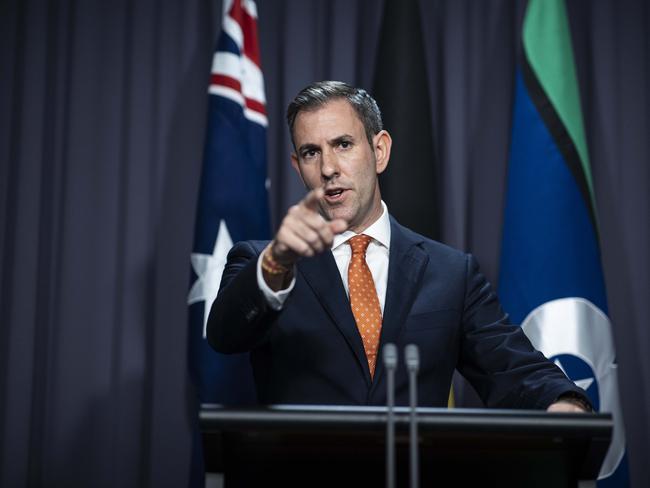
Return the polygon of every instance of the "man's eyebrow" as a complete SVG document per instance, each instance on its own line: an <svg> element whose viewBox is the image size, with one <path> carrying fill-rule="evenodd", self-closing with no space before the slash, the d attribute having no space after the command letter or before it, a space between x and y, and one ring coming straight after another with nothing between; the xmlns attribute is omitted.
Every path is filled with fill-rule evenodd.
<svg viewBox="0 0 650 488"><path fill-rule="evenodd" d="M342 142L354 140L354 136L350 134L345 133L334 138L328 141L328 145L332 146L336 146ZM320 150L320 145L312 143L305 143L297 148L298 154L302 154L308 151L313 150Z"/></svg>
<svg viewBox="0 0 650 488"><path fill-rule="evenodd" d="M307 143L302 145L298 147L298 153L301 154L307 151L314 150L318 150L319 146L315 144L311 143Z"/></svg>
<svg viewBox="0 0 650 488"><path fill-rule="evenodd" d="M338 136L329 141L329 145L335 146L343 142L347 141L354 140L353 136L349 134L345 134Z"/></svg>

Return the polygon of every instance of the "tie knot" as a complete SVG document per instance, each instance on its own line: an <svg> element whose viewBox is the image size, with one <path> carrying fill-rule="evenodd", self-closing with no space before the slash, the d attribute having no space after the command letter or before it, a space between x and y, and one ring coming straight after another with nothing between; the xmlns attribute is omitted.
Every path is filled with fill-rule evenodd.
<svg viewBox="0 0 650 488"><path fill-rule="evenodd" d="M352 255L365 255L367 248L369 244L372 239L371 237L364 234L353 236L348 242L351 247Z"/></svg>

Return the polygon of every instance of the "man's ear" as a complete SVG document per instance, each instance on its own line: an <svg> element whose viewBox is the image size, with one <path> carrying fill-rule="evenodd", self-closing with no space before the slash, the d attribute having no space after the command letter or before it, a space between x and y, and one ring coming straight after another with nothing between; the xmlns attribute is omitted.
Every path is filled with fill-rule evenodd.
<svg viewBox="0 0 650 488"><path fill-rule="evenodd" d="M377 174L381 174L387 168L390 157L390 155L392 144L392 139L389 133L385 130L382 130L373 137L373 148L376 160L376 170Z"/></svg>
<svg viewBox="0 0 650 488"><path fill-rule="evenodd" d="M304 183L301 172L300 171L299 163L297 154L294 152L292 152L290 158L291 156L291 164L294 169L297 173L300 178L303 182Z"/></svg>

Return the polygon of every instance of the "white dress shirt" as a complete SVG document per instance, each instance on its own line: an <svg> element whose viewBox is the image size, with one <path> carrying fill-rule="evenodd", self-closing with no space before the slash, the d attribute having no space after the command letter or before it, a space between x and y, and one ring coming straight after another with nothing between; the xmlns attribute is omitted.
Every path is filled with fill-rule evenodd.
<svg viewBox="0 0 650 488"><path fill-rule="evenodd" d="M391 232L389 215L385 204L382 200L382 214L376 221L363 231L363 234L370 236L372 239L366 252L366 261L370 269L379 299L382 315L384 310L387 284ZM348 268L351 257L351 248L346 242L357 234L349 230L334 236L332 250L346 293L349 297L348 274ZM259 256L257 264L257 278L258 284L266 299L269 306L275 310L280 310L295 284L295 268L294 277L287 288L276 292L270 289L263 277L261 263L263 255Z"/></svg>

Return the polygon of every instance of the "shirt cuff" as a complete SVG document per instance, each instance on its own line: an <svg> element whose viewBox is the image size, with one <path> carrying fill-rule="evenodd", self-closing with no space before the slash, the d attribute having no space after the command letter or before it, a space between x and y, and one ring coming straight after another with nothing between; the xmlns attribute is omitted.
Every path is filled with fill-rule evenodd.
<svg viewBox="0 0 650 488"><path fill-rule="evenodd" d="M276 311L281 310L288 296L294 287L296 281L295 276L295 264L294 269L293 277L288 287L285 289L277 291L273 291L267 284L264 279L262 269L262 264L263 253L261 253L257 261L257 279L258 285L264 296L267 303L270 308Z"/></svg>

